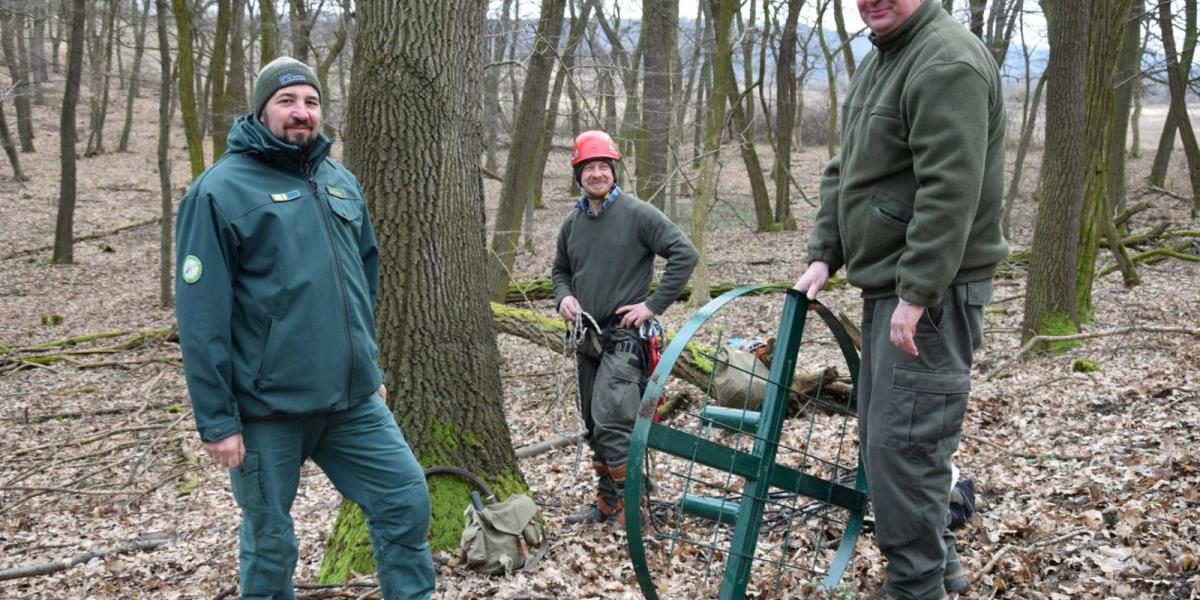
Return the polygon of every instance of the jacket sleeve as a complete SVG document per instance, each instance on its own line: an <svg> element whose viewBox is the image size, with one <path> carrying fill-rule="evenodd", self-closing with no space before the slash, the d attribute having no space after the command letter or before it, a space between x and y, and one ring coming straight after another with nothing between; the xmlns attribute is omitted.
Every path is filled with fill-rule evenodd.
<svg viewBox="0 0 1200 600"><path fill-rule="evenodd" d="M363 214L364 214L362 229L359 238L360 256L362 261L364 275L367 283L372 315L376 309L378 302L380 260L377 239L374 233L368 205L365 200L366 196L359 185L358 190L360 197L364 198ZM378 340L376 340L376 354L374 361L379 373L380 380L386 384L386 374L383 368L378 351Z"/></svg>
<svg viewBox="0 0 1200 600"><path fill-rule="evenodd" d="M568 253L567 243L572 222L575 214L571 213L562 223L557 236L555 257L553 262L551 276L555 299L556 310L564 298L574 295L573 282L573 274Z"/></svg>
<svg viewBox="0 0 1200 600"><path fill-rule="evenodd" d="M232 275L238 263L238 238L226 218L197 182L181 201L177 223L176 278L176 312L185 376L198 430L203 441L213 442L242 431L237 402L232 390L232 368L233 352L231 327L233 306Z"/></svg>
<svg viewBox="0 0 1200 600"><path fill-rule="evenodd" d="M985 77L964 62L932 66L919 73L908 86L904 109L910 120L909 144L913 155L913 171L919 186L914 200L913 215L906 232L906 247L900 256L897 269L896 294L914 304L929 305L942 296L960 267L980 199L987 157L991 92Z"/></svg>
<svg viewBox="0 0 1200 600"><path fill-rule="evenodd" d="M683 291L699 258L697 250L680 228L653 205L644 204L650 216L641 223L644 239L653 252L667 261L658 286L655 291L646 301L646 305L657 315L663 314Z"/></svg>
<svg viewBox="0 0 1200 600"><path fill-rule="evenodd" d="M844 263L839 224L840 154L832 159L822 174L820 189L820 205L808 243L807 249L809 262L821 261L827 263L832 276Z"/></svg>

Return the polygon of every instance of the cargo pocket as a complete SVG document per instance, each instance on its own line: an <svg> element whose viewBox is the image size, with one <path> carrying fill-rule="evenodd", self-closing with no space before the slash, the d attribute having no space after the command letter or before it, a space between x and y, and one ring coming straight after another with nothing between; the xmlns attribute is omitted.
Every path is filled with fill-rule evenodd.
<svg viewBox="0 0 1200 600"><path fill-rule="evenodd" d="M909 454L952 453L957 449L970 389L970 371L953 371L941 372L921 370L897 365L893 370L892 386L883 445Z"/></svg>
<svg viewBox="0 0 1200 600"><path fill-rule="evenodd" d="M640 401L640 386L643 373L641 361L638 355L630 352L610 352L605 355L599 377L604 379L597 389L605 395L598 407L596 404L598 399L593 399L594 411L598 408L605 425L611 426L632 427L636 419Z"/></svg>
<svg viewBox="0 0 1200 600"><path fill-rule="evenodd" d="M241 467L229 469L232 490L236 500L244 512L266 512L265 496L263 492L259 462L258 451L247 449Z"/></svg>

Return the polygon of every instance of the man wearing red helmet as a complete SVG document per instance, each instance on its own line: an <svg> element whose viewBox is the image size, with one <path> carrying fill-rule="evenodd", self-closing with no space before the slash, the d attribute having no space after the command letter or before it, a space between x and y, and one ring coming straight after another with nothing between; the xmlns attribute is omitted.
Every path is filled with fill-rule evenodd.
<svg viewBox="0 0 1200 600"><path fill-rule="evenodd" d="M620 518L629 441L639 405L644 378L644 359L638 330L645 321L664 312L681 293L697 260L698 253L682 231L656 207L624 192L616 184L617 166L622 157L609 134L594 130L581 133L574 142L571 158L575 179L584 192L560 227L552 275L558 311L571 324L586 310L601 330L591 329L576 358L580 413L584 419L598 484L596 503L581 513L567 518L570 523L609 521L610 517ZM654 293L650 294L655 255L667 260L660 283Z"/></svg>

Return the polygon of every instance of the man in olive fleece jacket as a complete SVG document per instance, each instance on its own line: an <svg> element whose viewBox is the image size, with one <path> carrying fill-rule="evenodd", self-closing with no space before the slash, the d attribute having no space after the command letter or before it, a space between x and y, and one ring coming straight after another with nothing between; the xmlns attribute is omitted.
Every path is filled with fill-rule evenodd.
<svg viewBox="0 0 1200 600"><path fill-rule="evenodd" d="M644 360L639 330L644 322L665 311L682 291L698 258L696 250L680 229L657 208L621 191L615 182L619 152L610 137L601 131L586 131L576 138L571 159L577 181L585 191L561 225L551 274L559 313L571 324L583 310L593 317L602 331L589 330L589 338L576 356L579 409L584 420L599 486L595 505L567 519L571 523L608 521L612 516L620 519L628 449L642 391ZM667 264L655 294L649 294L655 255L665 257Z"/></svg>
<svg viewBox="0 0 1200 600"><path fill-rule="evenodd" d="M813 299L832 273L845 265L849 282L863 290L862 359L858 384L859 442L870 486L879 547L887 559L885 593L896 598L938 598L965 590L968 580L955 551L953 535L947 530L952 456L958 445L969 392L973 353L981 343L983 306L991 299L991 281L997 264L1009 251L1001 229L1005 117L998 66L982 43L931 0L856 0L875 49L865 57L851 81L844 108L841 152L828 165L821 184L821 204L807 248L810 265L794 286Z"/></svg>

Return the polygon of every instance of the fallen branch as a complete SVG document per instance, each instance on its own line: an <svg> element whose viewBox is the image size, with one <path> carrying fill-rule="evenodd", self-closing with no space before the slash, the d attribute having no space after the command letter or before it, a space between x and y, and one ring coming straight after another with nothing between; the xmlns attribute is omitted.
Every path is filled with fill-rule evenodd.
<svg viewBox="0 0 1200 600"><path fill-rule="evenodd" d="M512 281L509 285L505 298L505 304L515 304L525 302L550 299L554 298L553 284L550 278L538 278L530 280ZM714 297L747 284L721 283L715 283L708 286L710 297ZM838 275L830 279L822 289L827 291L845 287L847 283L844 276ZM692 290L692 286L689 282L675 301L683 302L689 299ZM765 283L790 287L793 281L782 281ZM651 292L657 289L657 283L652 283Z"/></svg>
<svg viewBox="0 0 1200 600"><path fill-rule="evenodd" d="M520 447L515 450L515 454L518 459L522 459L536 456L555 449L575 444L581 442L584 438L584 432L577 432L565 436L561 435L555 436L541 442Z"/></svg>
<svg viewBox="0 0 1200 600"><path fill-rule="evenodd" d="M43 575L65 570L87 562L95 558L102 558L107 556L135 551L147 551L152 550L175 539L174 534L166 533L154 533L108 548L81 553L69 558L56 560L50 562L0 569L0 581Z"/></svg>
<svg viewBox="0 0 1200 600"><path fill-rule="evenodd" d="M1190 262L1200 262L1200 256L1186 253L1182 251L1192 245L1192 241L1174 246L1158 248L1137 254L1130 259L1133 264L1144 262L1154 262L1167 258L1175 258ZM1097 274L1097 278L1101 278L1118 270L1118 265L1113 265L1102 270Z"/></svg>
<svg viewBox="0 0 1200 600"><path fill-rule="evenodd" d="M1050 342L1071 341L1107 337L1132 333L1181 334L1200 338L1200 330L1170 327L1140 326L1131 326L1116 329L1097 332L1055 336L1047 335L1040 335L1032 337L1022 346L1014 357L1003 363L986 376L984 380L989 380L1015 363L1041 343Z"/></svg>
<svg viewBox="0 0 1200 600"><path fill-rule="evenodd" d="M1023 546L1019 546L1012 544L1008 544L1001 548L983 568L980 574L986 574L991 572L1002 557L1008 552L1012 550L1030 550L1055 544L1088 532L1089 530L1085 528L1080 528L1054 538L1039 541Z"/></svg>
<svg viewBox="0 0 1200 600"><path fill-rule="evenodd" d="M124 224L114 228L88 234L74 238L75 242L97 239L114 235L127 230L160 222L161 217L154 217L149 219ZM6 260L53 249L53 244L47 244L42 246L15 251L1 257L0 260Z"/></svg>

